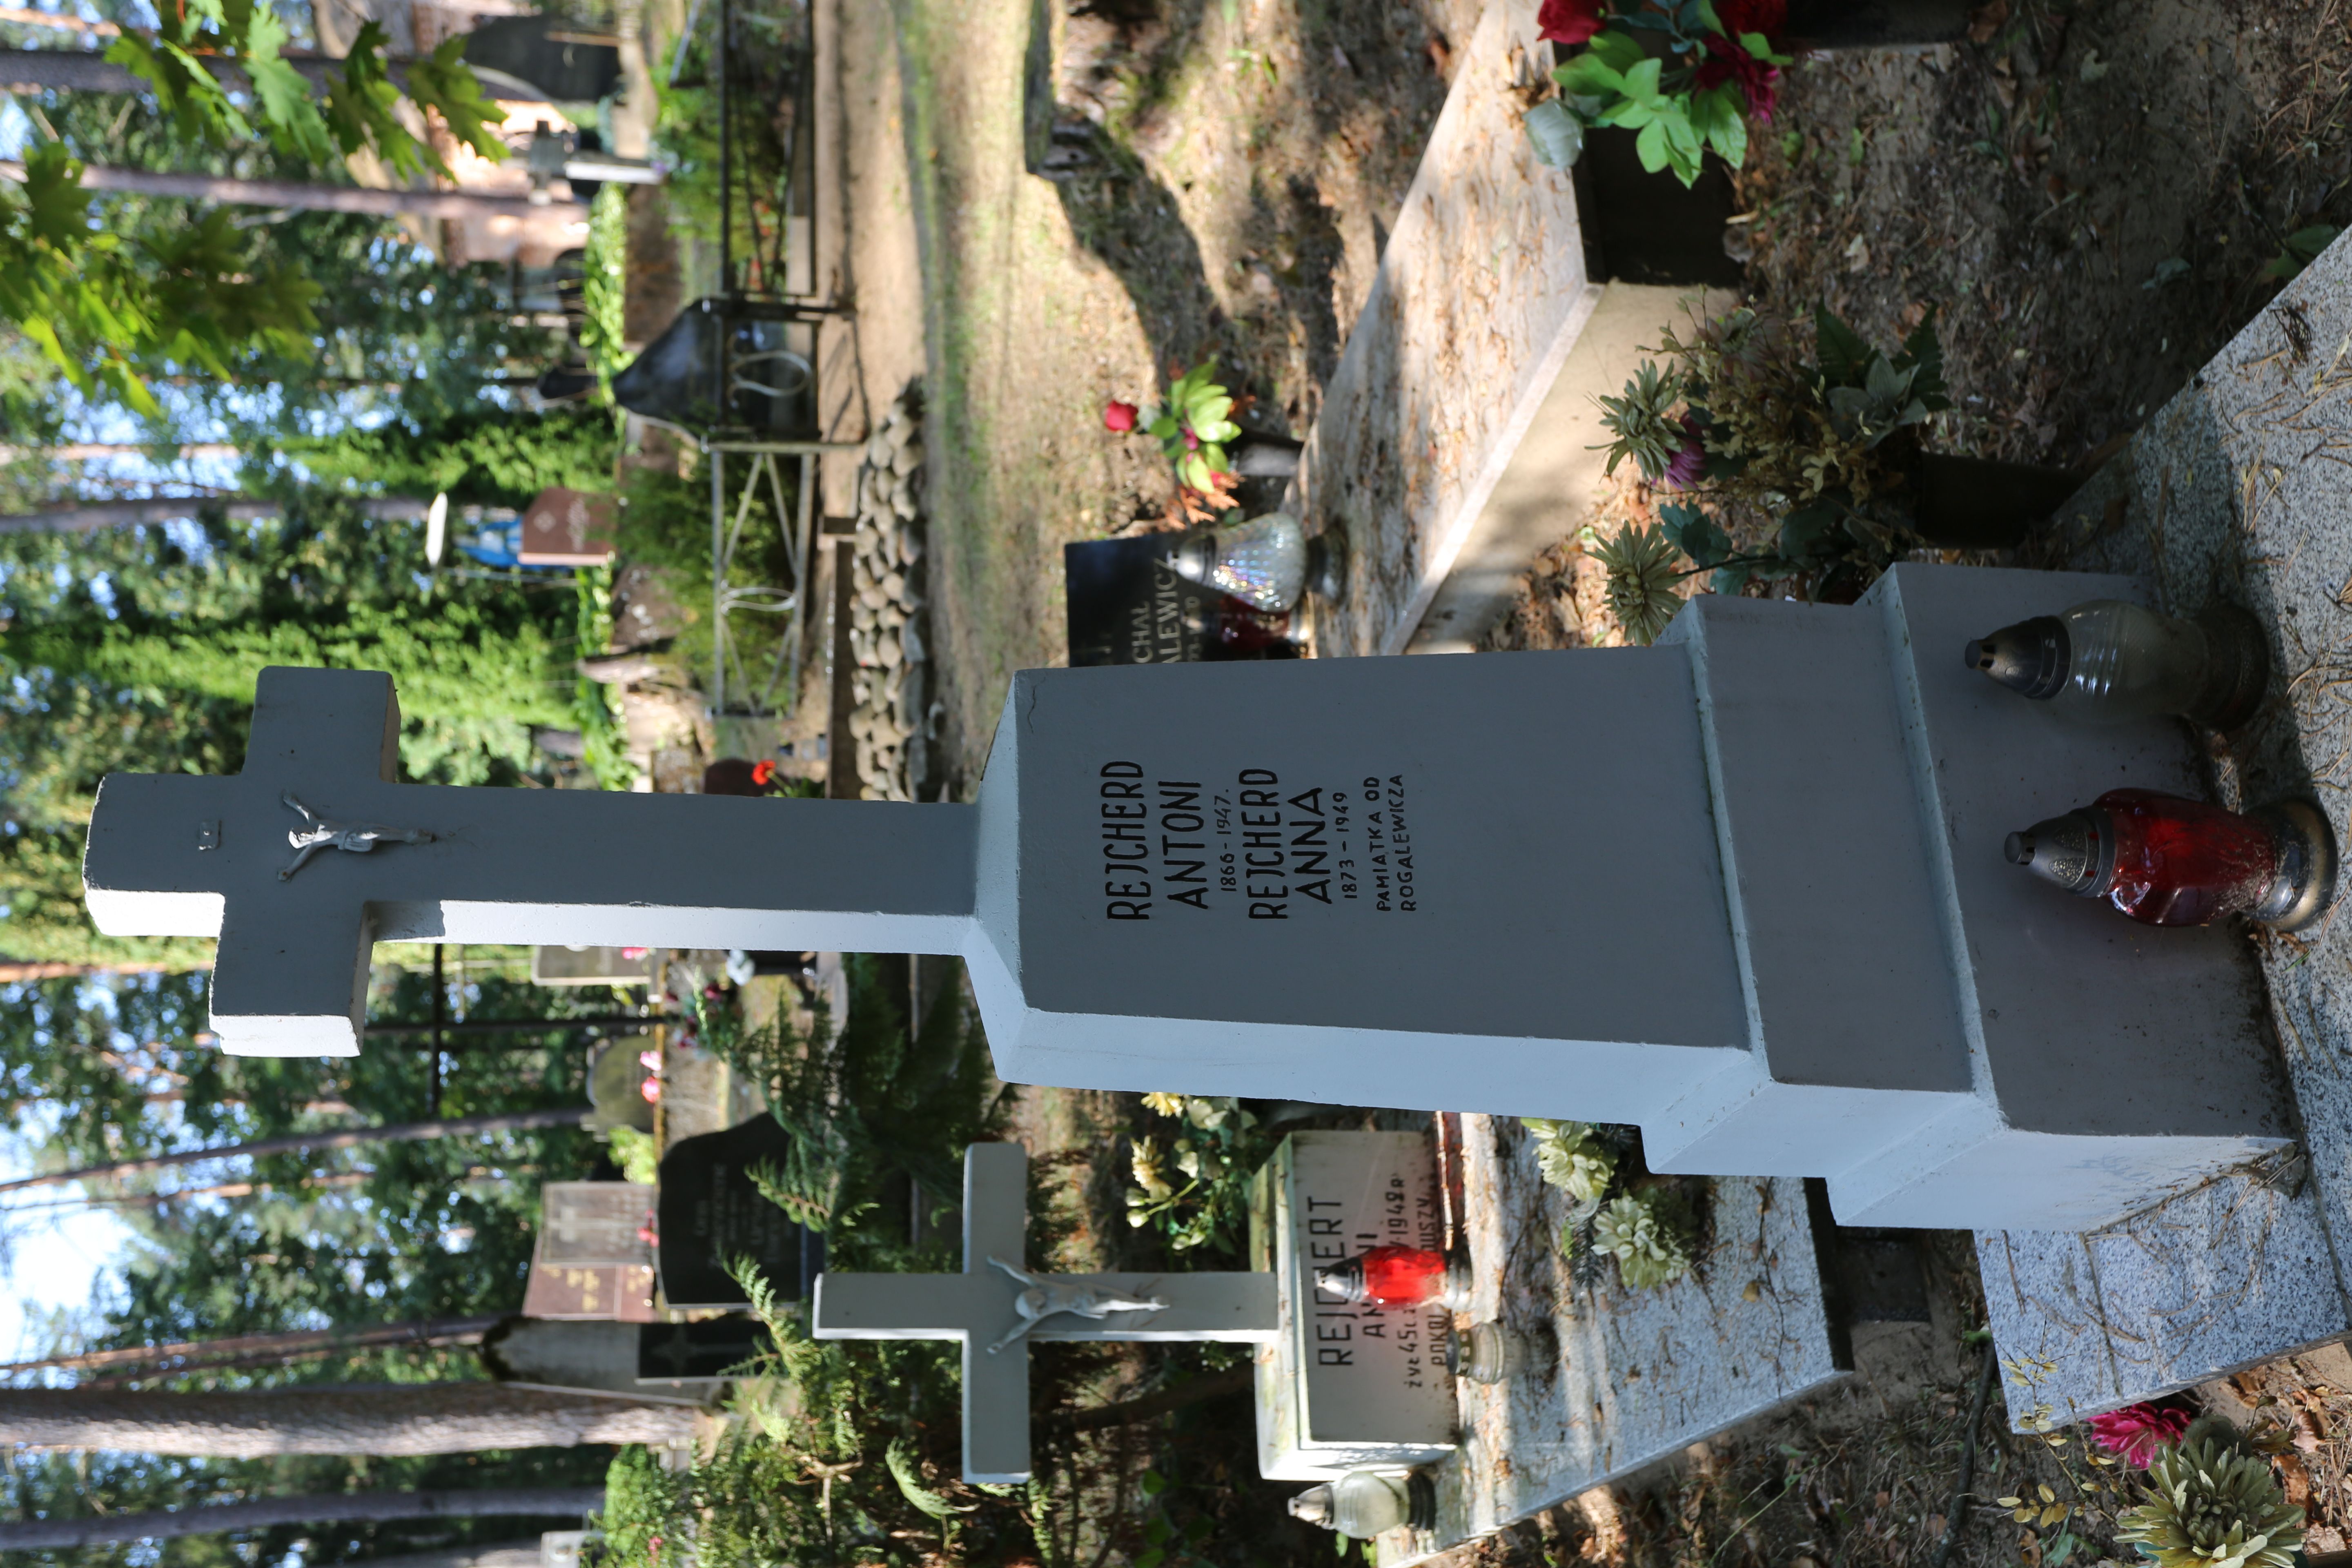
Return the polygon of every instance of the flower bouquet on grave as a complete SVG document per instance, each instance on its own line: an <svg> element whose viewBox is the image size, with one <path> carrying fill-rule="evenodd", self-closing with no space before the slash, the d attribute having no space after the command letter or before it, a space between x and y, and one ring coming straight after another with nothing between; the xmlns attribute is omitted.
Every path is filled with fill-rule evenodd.
<svg viewBox="0 0 2352 1568"><path fill-rule="evenodd" d="M1215 362L1210 360L1175 376L1164 403L1140 405L1114 400L1105 407L1104 426L1116 434L1140 432L1159 441L1177 474L1180 493L1171 510L1171 523L1211 521L1216 512L1232 510L1239 504L1233 492L1240 480L1229 458L1227 445L1242 436L1241 428L1229 419L1236 403L1226 388L1212 380Z"/></svg>
<svg viewBox="0 0 2352 1568"><path fill-rule="evenodd" d="M1125 1200L1130 1226L1158 1228L1179 1252L1202 1247L1232 1251L1245 1228L1250 1175L1269 1154L1275 1140L1234 1098L1150 1093L1141 1098L1147 1110L1177 1124L1164 1141L1159 1133L1134 1138L1129 1157L1133 1182Z"/></svg>
<svg viewBox="0 0 2352 1568"><path fill-rule="evenodd" d="M1570 54L1552 74L1560 94L1530 108L1525 121L1540 162L1566 168L1580 157L1588 128L1616 127L1634 132L1636 156L1650 173L1670 170L1686 187L1695 184L1709 149L1736 169L1744 163L1750 121L1769 124L1775 105L1780 68L1791 59L1784 50L1787 0L1545 0L1538 12L1539 37Z"/></svg>
<svg viewBox="0 0 2352 1568"><path fill-rule="evenodd" d="M1888 564L1927 540L1919 527L1920 430L1932 415L1950 407L1931 312L1892 354L1875 347L1826 309L1815 311L1810 357L1789 322L1745 307L1698 325L1685 339L1668 330L1662 344L1669 367L1647 361L1620 395L1601 397L1611 474L1630 458L1646 483L1677 496L1658 508L1660 523L1628 531L1594 551L1608 574L1608 602L1633 642L1650 643L1681 604L1674 586L1683 578L1708 572L1717 593L1736 594L1752 583L1788 584L1801 598L1848 602Z"/></svg>
<svg viewBox="0 0 2352 1568"><path fill-rule="evenodd" d="M1538 1168L1546 1183L1566 1193L1573 1205L1559 1237L1560 1247L1570 1258L1575 1283L1587 1289L1600 1285L1606 1260L1615 1259L1622 1282L1630 1289L1652 1289L1686 1276L1703 1247L1708 1184L1704 1179L1652 1175L1642 1167L1637 1133L1630 1127L1524 1117L1522 1122L1535 1141Z"/></svg>

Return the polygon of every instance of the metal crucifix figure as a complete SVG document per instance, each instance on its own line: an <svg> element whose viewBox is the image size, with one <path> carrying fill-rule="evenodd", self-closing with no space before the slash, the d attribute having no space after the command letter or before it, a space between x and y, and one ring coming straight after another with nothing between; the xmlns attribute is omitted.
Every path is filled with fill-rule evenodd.
<svg viewBox="0 0 2352 1568"><path fill-rule="evenodd" d="M281 802L302 816L306 826L289 830L287 838L297 853L278 873L279 880L289 880L314 853L325 847L356 853L369 853L381 843L422 844L434 842L436 835L425 830L394 828L373 824L341 824L322 818L289 792L281 793Z"/></svg>
<svg viewBox="0 0 2352 1568"><path fill-rule="evenodd" d="M1036 1328L1042 1320L1065 1313L1101 1321L1114 1313L1137 1312L1159 1313L1167 1310L1168 1302L1161 1299L1134 1297L1114 1290L1098 1289L1081 1281L1033 1276L992 1255L987 1261L1026 1288L1015 1298L1014 1307L1022 1321L987 1349L992 1356Z"/></svg>

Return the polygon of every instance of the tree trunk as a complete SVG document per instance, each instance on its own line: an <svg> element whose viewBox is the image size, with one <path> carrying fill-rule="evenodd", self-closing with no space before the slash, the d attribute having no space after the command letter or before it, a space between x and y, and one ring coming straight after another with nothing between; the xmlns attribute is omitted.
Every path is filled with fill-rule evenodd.
<svg viewBox="0 0 2352 1568"><path fill-rule="evenodd" d="M691 1437L695 1411L685 1405L638 1403L625 1396L519 1389L485 1382L356 1386L301 1385L262 1391L212 1393L53 1389L0 1389L0 1442L41 1448L99 1449L171 1456L257 1458L292 1454L417 1456L601 1443L664 1445Z"/></svg>
<svg viewBox="0 0 2352 1568"><path fill-rule="evenodd" d="M194 517L204 510L216 509L233 521L246 521L279 515L284 510L282 502L266 500L191 497L103 501L68 501L46 510L0 514L0 533L40 531L91 531L113 526L155 523ZM430 502L423 499L395 497L366 499L360 503L369 516L388 520L415 520L424 517Z"/></svg>
<svg viewBox="0 0 2352 1568"><path fill-rule="evenodd" d="M592 1110L559 1108L524 1112L496 1113L422 1121L299 1133L47 1173L0 1183L0 1194L33 1187L130 1175L212 1160L350 1147L372 1142L420 1141L499 1131L530 1131L580 1124Z"/></svg>
<svg viewBox="0 0 2352 1568"><path fill-rule="evenodd" d="M331 211L387 216L406 214L446 219L500 216L527 217L541 212L558 213L577 221L586 221L587 207L579 202L533 204L529 197L436 190L390 189L293 181L257 180L85 164L79 180L83 189L266 207ZM22 182L26 173L22 162L0 159L0 178Z"/></svg>
<svg viewBox="0 0 2352 1568"><path fill-rule="evenodd" d="M27 458L44 458L53 461L84 461L142 456L151 448L141 443L79 442L46 447L0 446L0 461L14 461ZM224 459L240 456L245 448L233 443L194 443L181 445L176 451L180 459ZM6 7L0 7L0 21L7 20Z"/></svg>
<svg viewBox="0 0 2352 1568"><path fill-rule="evenodd" d="M85 1370L232 1356L289 1354L391 1344L475 1342L503 1320L502 1314L232 1337L100 1351L0 1365L0 1374L41 1370Z"/></svg>
<svg viewBox="0 0 2352 1568"><path fill-rule="evenodd" d="M0 22L74 31L104 37L120 36L121 28L116 23L87 20L78 16L24 7L0 6Z"/></svg>
<svg viewBox="0 0 2352 1568"><path fill-rule="evenodd" d="M268 1498L240 1502L81 1518L0 1522L0 1551L58 1550L168 1539L192 1535L261 1529L282 1524L349 1523L493 1516L556 1518L586 1514L604 1507L603 1489L579 1488L492 1488L456 1490L385 1490Z"/></svg>

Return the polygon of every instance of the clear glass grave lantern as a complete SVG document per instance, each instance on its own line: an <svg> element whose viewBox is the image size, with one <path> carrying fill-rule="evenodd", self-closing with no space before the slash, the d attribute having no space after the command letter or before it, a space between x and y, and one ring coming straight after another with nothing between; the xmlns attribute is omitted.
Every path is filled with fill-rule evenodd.
<svg viewBox="0 0 2352 1568"><path fill-rule="evenodd" d="M1400 1474L1367 1468L1349 1471L1335 1482L1316 1486L1291 1498L1288 1506L1291 1516L1353 1539L1370 1540L1399 1526L1432 1529L1436 1521L1434 1484L1422 1473Z"/></svg>
<svg viewBox="0 0 2352 1568"><path fill-rule="evenodd" d="M1530 1350L1524 1337L1514 1332L1500 1321L1489 1321L1454 1329L1447 1348L1447 1363L1457 1378L1483 1384L1496 1384L1526 1372L1530 1363Z"/></svg>
<svg viewBox="0 0 2352 1568"><path fill-rule="evenodd" d="M1307 542L1298 519L1278 510L1227 529L1202 531L1186 538L1178 547L1171 564L1181 576L1229 595L1265 613L1288 610L1304 592L1307 570Z"/></svg>
<svg viewBox="0 0 2352 1568"><path fill-rule="evenodd" d="M2259 622L2235 605L2216 605L2192 622L2122 601L2100 600L2078 605L2059 615L2033 617L1969 642L1965 660L1997 682L2071 717L2095 721L2177 713L2220 731L2233 729L2252 716L2270 675L2267 643Z"/></svg>
<svg viewBox="0 0 2352 1568"><path fill-rule="evenodd" d="M2202 926L2239 911L2273 930L2294 931L2318 920L2335 896L2336 847L2326 817L2308 803L2290 799L2245 816L2201 802L2134 789L2109 791L2090 805L2008 836L2004 852L2010 862L2081 896L2102 900L2137 921L2158 926Z"/></svg>

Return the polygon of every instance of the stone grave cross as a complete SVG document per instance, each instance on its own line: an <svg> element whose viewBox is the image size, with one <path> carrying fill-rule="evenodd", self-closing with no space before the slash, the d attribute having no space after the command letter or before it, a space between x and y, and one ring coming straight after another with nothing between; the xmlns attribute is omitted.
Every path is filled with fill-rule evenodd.
<svg viewBox="0 0 2352 1568"><path fill-rule="evenodd" d="M982 1143L967 1149L963 1207L965 1267L960 1275L820 1273L815 1285L812 1331L818 1339L921 1339L959 1341L961 1346L963 1475L966 1481L1018 1484L1030 1479L1030 1402L1027 1344L1036 1341L1202 1342L1272 1342L1278 1337L1276 1280L1272 1273L1192 1272L1154 1275L1034 1276L1025 1270L1026 1155L1017 1143Z"/></svg>
<svg viewBox="0 0 2352 1568"><path fill-rule="evenodd" d="M373 942L415 941L957 952L972 908L973 811L956 805L913 812L884 803L764 801L736 797L414 785L394 782L399 719L392 679L379 672L272 668L260 674L245 769L234 777L110 774L101 786L83 868L89 908L98 927L111 933L219 937L212 995L213 1027L228 1051L254 1055L353 1055L357 1050Z"/></svg>

